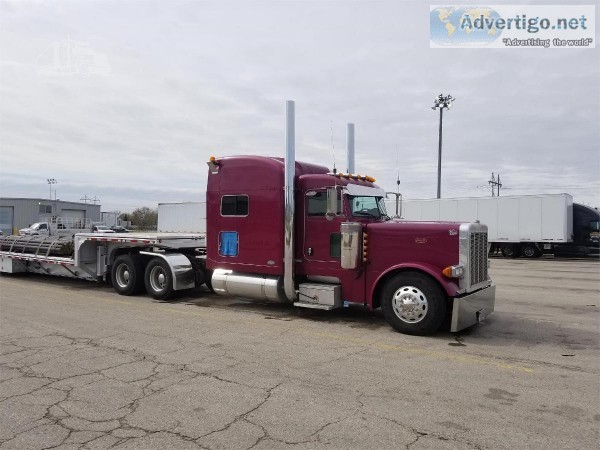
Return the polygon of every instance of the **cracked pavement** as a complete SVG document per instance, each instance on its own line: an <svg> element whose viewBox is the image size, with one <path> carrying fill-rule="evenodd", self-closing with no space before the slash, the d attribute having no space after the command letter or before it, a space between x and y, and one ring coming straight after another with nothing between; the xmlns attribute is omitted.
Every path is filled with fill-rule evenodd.
<svg viewBox="0 0 600 450"><path fill-rule="evenodd" d="M1 276L0 284L0 449L252 449L285 448L305 449L390 448L422 449L549 448L596 448L600 423L598 302L600 265L594 261L542 261L493 260L492 274L498 286L497 313L484 324L456 336L445 332L429 337L406 336L393 332L379 313L357 308L333 312L296 310L287 307L220 298L200 288L169 303L143 297L120 297L106 286L79 281L40 276Z"/></svg>

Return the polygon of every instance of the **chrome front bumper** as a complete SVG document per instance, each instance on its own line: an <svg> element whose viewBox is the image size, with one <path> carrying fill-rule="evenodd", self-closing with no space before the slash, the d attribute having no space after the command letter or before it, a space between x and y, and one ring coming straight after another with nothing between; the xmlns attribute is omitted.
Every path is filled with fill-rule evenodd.
<svg viewBox="0 0 600 450"><path fill-rule="evenodd" d="M457 332L473 325L481 321L486 317L493 313L495 302L495 294L496 286L493 284L488 287L471 294L466 295L458 298L454 298L450 332Z"/></svg>

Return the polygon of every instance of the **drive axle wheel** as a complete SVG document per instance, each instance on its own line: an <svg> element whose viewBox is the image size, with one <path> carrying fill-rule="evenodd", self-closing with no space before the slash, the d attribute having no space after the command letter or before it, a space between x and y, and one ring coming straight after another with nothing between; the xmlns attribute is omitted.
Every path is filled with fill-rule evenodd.
<svg viewBox="0 0 600 450"><path fill-rule="evenodd" d="M403 333L419 335L430 334L438 330L444 320L447 308L447 301L446 297L436 282L424 274L413 272L397 274L387 282L383 289L382 306L385 318L392 327Z"/></svg>
<svg viewBox="0 0 600 450"><path fill-rule="evenodd" d="M146 289L149 295L158 300L166 300L170 298L174 292L173 283L173 278L170 267L162 258L156 257L149 262L146 268L144 279Z"/></svg>
<svg viewBox="0 0 600 450"><path fill-rule="evenodd" d="M135 254L123 255L117 257L112 266L111 278L114 290L121 295L133 295L140 292L143 287L143 264L139 255Z"/></svg>

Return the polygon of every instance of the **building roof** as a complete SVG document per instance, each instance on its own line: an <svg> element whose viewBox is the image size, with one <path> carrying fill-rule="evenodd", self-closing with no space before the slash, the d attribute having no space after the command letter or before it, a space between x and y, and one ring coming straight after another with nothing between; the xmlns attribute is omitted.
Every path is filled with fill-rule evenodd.
<svg viewBox="0 0 600 450"><path fill-rule="evenodd" d="M0 201L13 201L22 200L26 201L49 202L56 202L64 204L80 205L81 206L96 207L100 208L102 204L98 203L98 204L78 202L69 201L58 199L38 198L16 197L0 197Z"/></svg>

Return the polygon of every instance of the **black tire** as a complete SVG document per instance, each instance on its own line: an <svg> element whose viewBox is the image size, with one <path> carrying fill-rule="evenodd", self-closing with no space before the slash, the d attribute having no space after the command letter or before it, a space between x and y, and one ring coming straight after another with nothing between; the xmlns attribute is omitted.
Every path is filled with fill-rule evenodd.
<svg viewBox="0 0 600 450"><path fill-rule="evenodd" d="M530 258L536 258L541 256L541 252L535 244L524 244L521 250L521 254L523 257Z"/></svg>
<svg viewBox="0 0 600 450"><path fill-rule="evenodd" d="M132 254L128 255L122 255L117 257L112 265L111 275L111 279L113 287L118 294L127 296L137 294L143 290L143 279L144 269L142 260L140 256L136 254Z"/></svg>
<svg viewBox="0 0 600 450"><path fill-rule="evenodd" d="M396 330L402 333L416 335L426 335L436 332L442 324L446 315L448 304L446 295L435 281L425 274L414 272L399 273L387 281L382 291L382 308L387 322ZM401 309L401 300L408 300L414 302Z"/></svg>
<svg viewBox="0 0 600 450"><path fill-rule="evenodd" d="M501 247L501 252L504 257L517 258L519 255L519 253L516 245L505 245Z"/></svg>
<svg viewBox="0 0 600 450"><path fill-rule="evenodd" d="M174 292L173 281L173 277L170 266L168 265L166 261L159 257L154 257L147 265L144 276L144 281L146 290L151 297L158 300L167 300L172 297Z"/></svg>

